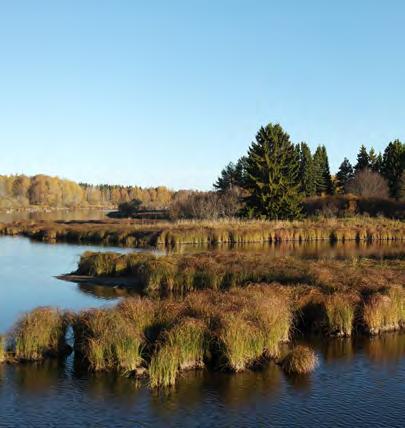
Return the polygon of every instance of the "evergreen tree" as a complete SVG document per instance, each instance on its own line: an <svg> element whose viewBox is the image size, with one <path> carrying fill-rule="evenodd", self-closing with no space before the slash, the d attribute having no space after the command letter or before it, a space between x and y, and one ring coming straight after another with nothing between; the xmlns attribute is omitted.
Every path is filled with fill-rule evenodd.
<svg viewBox="0 0 405 428"><path fill-rule="evenodd" d="M300 216L301 206L301 197L297 182L299 170L299 166L296 148L290 141L289 135L285 132L279 124L270 124L260 129L249 149L246 161L246 179L244 185L249 194L245 200L246 204L246 215L271 219L292 219Z"/></svg>
<svg viewBox="0 0 405 428"><path fill-rule="evenodd" d="M345 193L345 191L346 187L350 180L352 180L354 176L353 168L350 162L347 158L344 158L343 162L342 162L336 175L337 184L339 192L340 193Z"/></svg>
<svg viewBox="0 0 405 428"><path fill-rule="evenodd" d="M379 154L378 156L373 147L370 150L368 155L369 159L369 167L372 171L377 172L379 172L379 159L381 158L381 154Z"/></svg>
<svg viewBox="0 0 405 428"><path fill-rule="evenodd" d="M399 192L399 198L401 201L405 201L405 170L404 170L401 175L400 181Z"/></svg>
<svg viewBox="0 0 405 428"><path fill-rule="evenodd" d="M299 170L298 179L300 187L300 191L306 196L312 196L316 194L316 184L314 170L314 164L311 152L309 146L303 142L297 146L297 150L299 155Z"/></svg>
<svg viewBox="0 0 405 428"><path fill-rule="evenodd" d="M384 151L381 169L382 174L387 181L389 186L390 192L391 197L398 199L400 195L400 181L402 174L405 169L405 145L398 140L393 141L395 142L390 142Z"/></svg>
<svg viewBox="0 0 405 428"><path fill-rule="evenodd" d="M232 189L236 186L238 187L242 187L244 178L244 172L246 159L242 156L235 165L232 161L222 170L220 175L217 180L213 185L216 190L222 193Z"/></svg>
<svg viewBox="0 0 405 428"><path fill-rule="evenodd" d="M323 145L317 147L314 156L314 174L316 186L316 193L319 195L326 193L327 194L334 194L334 188L331 175L326 147Z"/></svg>
<svg viewBox="0 0 405 428"><path fill-rule="evenodd" d="M365 168L369 168L370 166L370 162L369 155L365 146L363 145L362 145L359 152L357 156L357 162L355 166L354 165L354 170L356 173L360 171Z"/></svg>

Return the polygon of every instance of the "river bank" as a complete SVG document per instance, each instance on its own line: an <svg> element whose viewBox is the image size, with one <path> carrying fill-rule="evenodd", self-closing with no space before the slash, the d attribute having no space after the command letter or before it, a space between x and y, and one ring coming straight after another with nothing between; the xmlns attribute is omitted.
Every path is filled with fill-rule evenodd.
<svg viewBox="0 0 405 428"><path fill-rule="evenodd" d="M234 219L218 221L189 221L167 222L148 220L105 220L83 221L22 221L0 224L0 234L12 236L19 235L25 236L37 241L85 243L134 247L170 247L186 244L215 245L223 243L232 244L255 243L306 242L317 241L340 242L352 241L361 242L405 240L405 222L383 218L355 217L343 219L311 219L300 221L246 221Z"/></svg>

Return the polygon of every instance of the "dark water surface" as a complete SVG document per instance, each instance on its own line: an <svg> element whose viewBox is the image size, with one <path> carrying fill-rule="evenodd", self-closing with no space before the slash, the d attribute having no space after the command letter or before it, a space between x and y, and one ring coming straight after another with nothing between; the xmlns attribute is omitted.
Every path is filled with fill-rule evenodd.
<svg viewBox="0 0 405 428"><path fill-rule="evenodd" d="M291 426L344 427L364 427L369 426L404 427L405 383L405 334L389 334L382 338L361 341L339 340L330 341L321 345L313 343L320 361L318 369L311 375L297 378L285 376L277 366L271 365L263 371L242 373L237 375L210 373L206 371L187 373L180 379L176 388L167 394L152 392L130 379L116 378L110 375L82 375L75 372L72 356L63 362L51 361L40 365L4 366L0 369L0 426L49 426L72 427L78 426L119 427L285 427Z"/></svg>
<svg viewBox="0 0 405 428"><path fill-rule="evenodd" d="M353 427L374 426L397 427L405 426L405 334L387 334L379 339L335 340L324 342L310 341L320 360L319 368L311 375L298 378L287 377L273 364L263 371L231 375L203 371L188 373L182 376L175 389L165 394L153 392L131 379L119 378L109 375L89 375L78 372L75 368L73 354L65 360L14 366L0 365L0 427L84 426L95 427L274 427L282 426ZM82 286L57 280L52 276L73 270L80 254L87 249L108 250L112 248L61 244L49 244L33 242L25 238L0 237L0 332L6 332L22 312L40 305L50 305L74 309L104 305L125 294L123 290L109 289L99 286ZM370 247L325 247L309 248L301 255L324 256L350 257L364 251L382 256L403 251L400 246L377 246ZM268 248L276 256L284 252Z"/></svg>

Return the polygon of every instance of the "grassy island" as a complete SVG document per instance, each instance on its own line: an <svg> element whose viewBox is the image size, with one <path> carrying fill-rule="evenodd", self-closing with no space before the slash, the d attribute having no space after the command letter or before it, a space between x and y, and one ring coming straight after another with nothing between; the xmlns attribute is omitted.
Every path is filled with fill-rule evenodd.
<svg viewBox="0 0 405 428"><path fill-rule="evenodd" d="M64 221L44 222L23 221L0 225L0 234L7 235L23 235L35 240L50 242L64 241L78 243L88 243L110 245L118 245L132 247L171 247L184 244L205 245L228 244L298 242L325 241L334 242L357 241L405 241L405 222L383 218L355 217L338 219L310 219L298 221L278 221L227 219L214 221L179 221L175 222L124 220L80 221L62 222Z"/></svg>

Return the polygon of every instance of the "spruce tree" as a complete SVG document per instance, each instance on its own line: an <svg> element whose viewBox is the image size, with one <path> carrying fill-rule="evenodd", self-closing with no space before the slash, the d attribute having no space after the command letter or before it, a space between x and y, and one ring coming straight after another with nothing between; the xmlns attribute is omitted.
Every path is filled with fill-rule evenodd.
<svg viewBox="0 0 405 428"><path fill-rule="evenodd" d="M250 146L246 160L246 177L244 186L250 195L245 199L246 205L245 214L251 217L263 217L269 219L291 219L296 218L300 215L301 207L301 197L298 183L299 163L296 148L290 141L290 137L279 124L270 124L258 131L255 141Z"/></svg>
<svg viewBox="0 0 405 428"><path fill-rule="evenodd" d="M345 193L345 190L348 183L353 179L354 175L353 168L350 162L347 158L344 158L343 162L342 162L336 175L337 184L339 193Z"/></svg>
<svg viewBox="0 0 405 428"><path fill-rule="evenodd" d="M236 164L231 162L222 170L220 175L217 180L213 185L216 190L223 193L227 191L231 190L235 187L242 187L244 178L244 174L245 166L246 159L243 157L238 160Z"/></svg>
<svg viewBox="0 0 405 428"><path fill-rule="evenodd" d="M327 194L334 194L334 188L331 175L326 147L323 145L317 147L314 156L314 174L316 186L316 192L318 195Z"/></svg>
<svg viewBox="0 0 405 428"><path fill-rule="evenodd" d="M390 191L391 197L398 199L400 195L400 181L402 174L405 169L405 144L401 143L398 139L394 141L389 143L384 152L382 161L381 172L384 178L387 180Z"/></svg>
<svg viewBox="0 0 405 428"><path fill-rule="evenodd" d="M371 147L371 148L368 155L369 159L369 168L373 171L375 172L379 172L379 156L375 151L373 147Z"/></svg>
<svg viewBox="0 0 405 428"><path fill-rule="evenodd" d="M357 162L354 168L355 174L363 169L371 167L370 166L370 162L369 155L365 146L363 145L362 145L357 156Z"/></svg>
<svg viewBox="0 0 405 428"><path fill-rule="evenodd" d="M300 191L306 196L312 196L316 194L316 183L314 169L314 164L311 152L309 147L306 143L302 142L301 144L297 145L297 147L299 154L299 172L298 179L300 187Z"/></svg>

